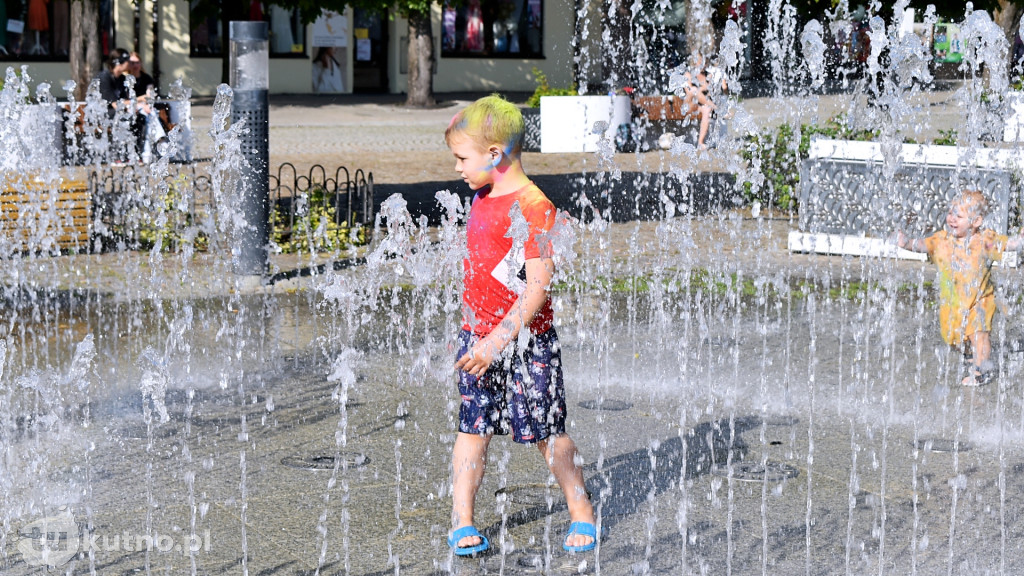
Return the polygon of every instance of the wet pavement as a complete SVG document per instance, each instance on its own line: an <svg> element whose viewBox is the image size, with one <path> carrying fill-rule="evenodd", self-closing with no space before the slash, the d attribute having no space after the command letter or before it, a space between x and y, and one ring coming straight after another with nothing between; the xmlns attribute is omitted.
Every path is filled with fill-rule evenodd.
<svg viewBox="0 0 1024 576"><path fill-rule="evenodd" d="M4 352L21 373L5 375L3 506L7 523L0 561L4 574L41 574L49 558L58 573L275 574L1012 574L1024 571L1024 404L1020 332L1022 271L998 271L1005 304L994 334L1002 371L998 383L973 390L958 385L962 362L936 335L932 268L922 263L791 254L785 249L792 218L731 205L727 196L674 218L659 218L657 186L643 194L655 208L641 218L583 218L576 224L575 256L566 261L554 296L565 366L570 432L579 446L604 535L597 551L571 555L560 548L569 520L563 499L535 451L495 438L477 504L477 526L492 540L492 551L473 559L453 558L445 542L450 520L449 458L459 397L452 381L450 338L459 314L447 269L451 251L439 229L399 257L334 271L323 262L274 256L275 270L310 269L317 273L242 290L221 258L147 254L61 256L17 265L17 282L57 295L34 320L7 315L13 329ZM272 158L357 164L426 205L451 169L426 160L448 156L438 135L455 107L415 112L387 102L304 104L296 100L271 109ZM594 155L526 155L527 169L553 189L599 167ZM76 384L67 351L90 333L96 345L91 375ZM679 168L681 159L657 152L615 157L636 174L650 164ZM53 557L43 557L38 545L53 527L72 527ZM32 354L49 338L66 350L44 358ZM565 185L564 198L572 212L573 186ZM701 164L683 170L716 172Z"/></svg>

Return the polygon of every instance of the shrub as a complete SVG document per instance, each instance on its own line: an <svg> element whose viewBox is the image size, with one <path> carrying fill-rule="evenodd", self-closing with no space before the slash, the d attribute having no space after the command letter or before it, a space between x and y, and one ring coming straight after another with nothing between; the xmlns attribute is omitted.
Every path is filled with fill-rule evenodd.
<svg viewBox="0 0 1024 576"><path fill-rule="evenodd" d="M939 130L940 137L933 139L933 144L938 145L953 146L957 145L957 131L954 129L950 129L946 130Z"/></svg>
<svg viewBox="0 0 1024 576"><path fill-rule="evenodd" d="M290 214L283 209L281 204L276 205L273 216L272 240L283 253L309 253L330 252L343 249L352 243L361 244L366 242L365 230L359 228L353 238L349 222L337 222L337 209L333 203L334 198L321 186L314 186L310 192L301 194L293 199L294 222L290 221Z"/></svg>
<svg viewBox="0 0 1024 576"><path fill-rule="evenodd" d="M168 183L167 192L161 197L156 199L157 205L150 210L142 210L138 235L139 249L150 250L159 243L161 251L176 251L186 244L191 244L194 250L205 251L209 248L209 240L204 232L192 229L195 217L182 202L184 189L189 185L187 177L181 174Z"/></svg>
<svg viewBox="0 0 1024 576"><path fill-rule="evenodd" d="M795 192L799 182L800 163L807 158L812 136L822 136L828 138L847 140L870 141L877 137L877 131L851 128L844 115L837 115L821 125L800 125L799 142L795 142L796 134L792 125L783 124L750 136L748 142L741 155L764 176L764 181L756 191L751 181L743 182L744 195L747 202L757 201L766 206L772 206L785 210L797 209Z"/></svg>
<svg viewBox="0 0 1024 576"><path fill-rule="evenodd" d="M535 66L532 70L536 85L535 90L526 102L526 106L532 108L539 108L540 104L540 98L543 96L553 96L578 95L577 85L573 84L567 88L552 88L549 83L545 73Z"/></svg>

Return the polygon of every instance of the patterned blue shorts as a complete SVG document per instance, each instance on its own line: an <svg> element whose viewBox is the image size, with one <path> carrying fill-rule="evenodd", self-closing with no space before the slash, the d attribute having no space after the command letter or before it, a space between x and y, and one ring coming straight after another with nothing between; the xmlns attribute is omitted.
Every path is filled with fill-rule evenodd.
<svg viewBox="0 0 1024 576"><path fill-rule="evenodd" d="M459 370L459 388L462 399L459 415L459 432L483 435L490 434L506 435L511 432L516 443L531 444L543 440L552 434L565 433L566 407L561 365L560 347L556 330L552 328L542 334L533 336L525 350L517 350L510 357L497 358L481 378ZM456 359L461 358L478 338L463 328L458 336L459 350Z"/></svg>

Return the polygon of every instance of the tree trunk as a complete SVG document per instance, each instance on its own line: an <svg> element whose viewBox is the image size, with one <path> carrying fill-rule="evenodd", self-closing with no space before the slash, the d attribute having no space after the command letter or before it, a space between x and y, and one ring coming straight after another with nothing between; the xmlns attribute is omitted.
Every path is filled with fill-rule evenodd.
<svg viewBox="0 0 1024 576"><path fill-rule="evenodd" d="M426 12L411 11L408 18L408 61L409 65L407 81L407 106L420 108L434 105L435 101L433 93L433 76L432 71L434 59L434 47L429 8Z"/></svg>
<svg viewBox="0 0 1024 576"><path fill-rule="evenodd" d="M76 100L80 101L84 100L90 81L102 68L104 64L100 43L100 25L98 5L98 0L72 0L70 8L70 39L69 56L71 77L76 83L74 94Z"/></svg>
<svg viewBox="0 0 1024 576"><path fill-rule="evenodd" d="M1024 6L1015 2L1007 0L998 0L998 6L993 12L994 22L1002 28L1009 42L1010 47L1009 54L1010 61L1008 65L1012 68L1019 63L1013 61L1015 41L1015 37L1019 30L1022 14L1024 14Z"/></svg>

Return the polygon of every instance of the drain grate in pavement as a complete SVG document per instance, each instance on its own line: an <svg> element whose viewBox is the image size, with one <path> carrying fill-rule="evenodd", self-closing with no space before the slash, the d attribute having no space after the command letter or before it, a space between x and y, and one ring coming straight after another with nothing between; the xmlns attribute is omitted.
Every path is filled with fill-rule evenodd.
<svg viewBox="0 0 1024 576"><path fill-rule="evenodd" d="M940 438L926 438L917 440L915 445L917 448L933 452L947 453L958 452L964 452L971 449L970 443L962 441L957 441Z"/></svg>
<svg viewBox="0 0 1024 576"><path fill-rule="evenodd" d="M755 462L738 462L731 466L731 475L733 479L743 481L764 482L762 481L776 482L799 476L799 470L787 464L771 461L766 461L763 465ZM715 476L727 477L730 475L730 468L725 466L717 466L711 470Z"/></svg>
<svg viewBox="0 0 1024 576"><path fill-rule="evenodd" d="M369 457L361 453L349 452L343 452L337 455L333 454L321 454L297 456L287 456L281 459L281 464L293 468L304 470L334 470L336 458L340 460L338 463L339 468L357 468L367 465L370 461Z"/></svg>
<svg viewBox="0 0 1024 576"><path fill-rule="evenodd" d="M613 411L622 411L630 409L632 405L631 403L619 400L609 399L603 399L599 400L582 400L578 405L583 408L592 410Z"/></svg>

